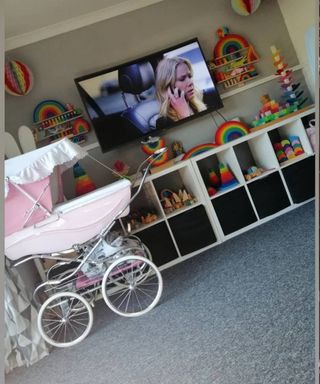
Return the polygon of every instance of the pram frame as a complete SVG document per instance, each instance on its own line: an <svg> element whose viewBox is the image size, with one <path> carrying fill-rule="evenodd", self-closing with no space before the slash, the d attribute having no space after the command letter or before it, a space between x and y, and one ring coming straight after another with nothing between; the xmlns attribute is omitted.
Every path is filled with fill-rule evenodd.
<svg viewBox="0 0 320 384"><path fill-rule="evenodd" d="M146 159L140 164L138 169L134 180L131 184L134 186L138 176L143 166L147 163L149 163L144 172L138 188L136 192L130 199L127 204L113 219L102 231L93 238L89 240L90 242L97 238L98 240L91 250L81 262L74 272L69 276L65 278L61 279L53 280L45 282L42 284L50 283L50 285L56 285L61 283L76 274L83 265L90 257L90 256L101 243L107 234L112 228L115 224L117 220L121 216L140 193L141 191L146 177L152 164L164 151L159 150L155 154L150 156ZM38 258L43 259L48 259L69 262L76 261L71 259L66 258L46 255L47 254L37 255L27 256L22 260L13 264L14 268L22 264L27 261ZM80 244L74 244L72 249L76 251L80 248ZM57 252L58 254L62 254L62 252ZM42 207L38 202L38 204ZM43 207L47 212L47 210Z"/></svg>
<svg viewBox="0 0 320 384"><path fill-rule="evenodd" d="M79 295L84 297L84 295L101 288L106 304L115 312L121 315L131 317L145 313L152 309L157 303L160 298L162 291L162 281L160 273L155 265L150 261L144 257L134 255L130 256L129 255L116 257L118 251L115 247L115 253L106 257L106 262L112 255L113 261L107 266L107 270L104 274L101 285L90 289ZM13 264L14 268L31 260L40 259L47 259L56 261L60 266L70 264L75 262L79 264L69 273L67 273L62 277L48 279L36 287L33 294L34 301L43 309L39 313L39 317L44 311L43 306L50 301L50 297L41 305L37 297L40 290L47 286L54 288L76 277L79 272L102 243L117 221L140 193L150 168L155 160L163 154L167 149L162 148L146 159L140 164L137 170L135 180L131 183L131 187L135 186L138 177L143 167L148 163L145 169L137 190L131 197L126 204L99 233L83 243L79 243L75 244L69 249L58 252L45 253L32 255L27 255L21 258ZM154 302L147 308L136 313L127 314L115 308L108 299L106 291L107 279L108 279L107 272L110 273L121 261L125 262L133 259L140 260L143 266L148 265L151 270L150 276L155 275L158 279L159 288ZM68 343L57 343L51 340L44 334L40 324L41 320L38 316L38 324L40 332L47 342L58 347L64 347L73 345L81 341L87 334L87 329L84 333L86 335ZM38 199L31 198L33 205L32 210L39 208L44 210L48 214L52 214L48 210L39 203L40 195ZM142 242L135 236L138 241L137 246L132 248L126 248L127 252L140 246L144 253ZM94 244L87 254L83 255L83 249L88 244ZM76 252L77 256L73 258L68 258L63 255L71 252ZM68 292L67 296L77 298L77 293L73 292ZM109 169L109 168L89 155L89 157ZM18 190L22 189L22 193L28 195L28 193L18 186ZM52 267L46 272L49 277L49 272ZM89 319L93 317L89 312ZM59 292L61 297L64 292ZM54 295L60 295L56 293Z"/></svg>

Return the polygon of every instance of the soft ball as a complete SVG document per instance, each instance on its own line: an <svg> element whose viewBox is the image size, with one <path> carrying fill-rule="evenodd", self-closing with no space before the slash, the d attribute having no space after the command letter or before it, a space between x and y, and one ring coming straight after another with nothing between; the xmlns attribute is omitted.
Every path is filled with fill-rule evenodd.
<svg viewBox="0 0 320 384"><path fill-rule="evenodd" d="M25 63L20 62L22 61L15 60L11 60L5 64L5 88L6 92L12 95L17 96L22 96L28 94L32 88L33 84L33 77L32 73Z"/></svg>

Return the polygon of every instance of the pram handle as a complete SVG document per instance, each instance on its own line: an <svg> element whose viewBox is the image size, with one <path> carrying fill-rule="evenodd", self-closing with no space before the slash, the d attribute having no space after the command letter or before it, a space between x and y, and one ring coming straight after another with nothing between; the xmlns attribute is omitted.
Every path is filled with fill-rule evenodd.
<svg viewBox="0 0 320 384"><path fill-rule="evenodd" d="M148 165L143 174L143 176L141 182L139 183L139 187L137 191L132 197L130 201L130 204L135 197L139 194L144 183L146 177L149 172L150 168L154 162L155 161L167 151L169 149L166 147L164 147L157 150L151 155L144 160L139 166L136 172L136 174L132 184L134 186L136 182L141 170L144 165L148 162Z"/></svg>

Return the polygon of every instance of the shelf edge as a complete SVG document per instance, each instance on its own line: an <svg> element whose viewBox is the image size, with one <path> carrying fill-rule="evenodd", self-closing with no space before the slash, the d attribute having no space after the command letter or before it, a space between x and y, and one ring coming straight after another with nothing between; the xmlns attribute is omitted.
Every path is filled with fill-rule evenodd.
<svg viewBox="0 0 320 384"><path fill-rule="evenodd" d="M221 99L225 99L249 89L256 87L265 83L273 80L277 78L277 76L275 75L270 75L250 83L246 85L239 87L236 89L223 93L220 94ZM303 65L299 64L290 68L293 72L304 69Z"/></svg>

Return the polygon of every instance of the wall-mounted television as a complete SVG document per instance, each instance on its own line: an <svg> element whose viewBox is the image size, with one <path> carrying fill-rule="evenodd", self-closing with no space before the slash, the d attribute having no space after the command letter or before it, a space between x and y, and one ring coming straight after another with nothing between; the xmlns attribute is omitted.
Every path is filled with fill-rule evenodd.
<svg viewBox="0 0 320 384"><path fill-rule="evenodd" d="M223 107L223 104L213 79L209 71L198 40L195 38L177 45L122 65L79 77L74 80L94 129L103 152L113 149L117 146L141 137L161 135L164 131L184 122Z"/></svg>

